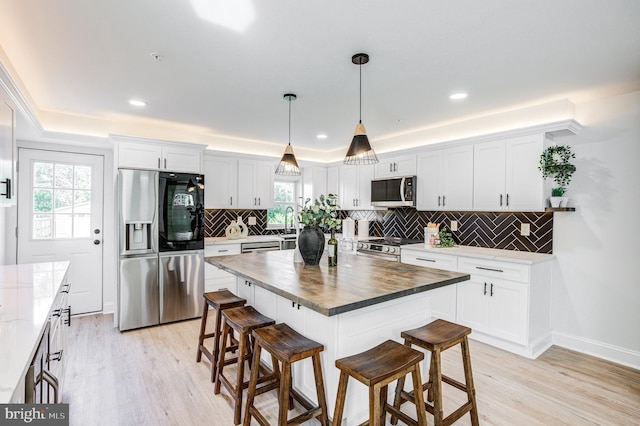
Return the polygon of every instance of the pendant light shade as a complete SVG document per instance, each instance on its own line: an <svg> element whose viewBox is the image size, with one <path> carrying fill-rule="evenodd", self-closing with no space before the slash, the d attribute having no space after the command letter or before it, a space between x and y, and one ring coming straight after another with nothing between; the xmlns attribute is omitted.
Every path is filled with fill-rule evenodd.
<svg viewBox="0 0 640 426"><path fill-rule="evenodd" d="M362 104L362 79L361 66L369 62L369 55L362 53L353 55L352 62L360 67L360 117L359 122L356 126L353 138L350 145L344 160L344 164L352 165L373 164L380 162L377 157L369 142L364 125L363 126L361 118Z"/></svg>
<svg viewBox="0 0 640 426"><path fill-rule="evenodd" d="M291 101L295 100L298 97L294 94L285 94L284 99L289 101L289 142L281 159L276 169L275 174L283 176L298 176L302 174L296 160L292 147L290 143L291 133Z"/></svg>

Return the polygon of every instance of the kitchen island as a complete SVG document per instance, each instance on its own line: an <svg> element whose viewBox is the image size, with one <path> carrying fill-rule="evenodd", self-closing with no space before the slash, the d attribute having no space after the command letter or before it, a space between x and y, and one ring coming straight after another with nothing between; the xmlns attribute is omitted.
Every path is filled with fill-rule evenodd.
<svg viewBox="0 0 640 426"><path fill-rule="evenodd" d="M256 309L279 322L284 322L304 335L326 345L322 357L329 413L332 419L339 374L334 360L366 350L388 339L400 340L400 331L420 326L432 320L428 300L430 290L468 280L468 274L410 265L367 257L341 253L337 267L328 268L325 256L317 267L293 262L293 250L250 253L241 255L206 257L207 262L236 276L236 294L247 299ZM368 388L358 383L353 383L349 387L344 417L348 424L358 424L368 417ZM313 401L315 388L310 360L294 364L294 385ZM429 371L423 367L423 377Z"/></svg>

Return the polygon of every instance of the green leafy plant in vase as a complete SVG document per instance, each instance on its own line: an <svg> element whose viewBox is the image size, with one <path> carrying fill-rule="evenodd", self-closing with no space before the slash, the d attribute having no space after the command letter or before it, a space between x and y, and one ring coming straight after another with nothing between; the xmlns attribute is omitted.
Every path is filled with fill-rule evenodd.
<svg viewBox="0 0 640 426"><path fill-rule="evenodd" d="M338 217L338 211L337 197L334 193L325 195L320 195L312 204L310 199L305 199L305 204L301 209L298 215L298 222L305 225L298 238L298 246L305 265L317 266L324 251L324 245L325 241L324 234L326 232L334 233L340 225L341 221Z"/></svg>
<svg viewBox="0 0 640 426"><path fill-rule="evenodd" d="M575 158L575 154L571 152L571 147L566 145L556 145L546 148L541 155L538 168L542 173L544 179L552 178L555 185L552 189L550 200L551 207L566 207L568 201L568 197L564 197L567 187L571 183L572 176L576 169L575 165L572 164L570 160Z"/></svg>

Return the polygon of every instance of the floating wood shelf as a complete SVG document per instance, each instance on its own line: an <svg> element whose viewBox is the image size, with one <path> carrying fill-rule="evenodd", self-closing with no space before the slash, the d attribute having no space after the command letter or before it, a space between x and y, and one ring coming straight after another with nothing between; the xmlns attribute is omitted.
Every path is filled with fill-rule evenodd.
<svg viewBox="0 0 640 426"><path fill-rule="evenodd" d="M559 207L555 208L547 207L545 210L545 212L572 212L576 210L576 208L574 207Z"/></svg>

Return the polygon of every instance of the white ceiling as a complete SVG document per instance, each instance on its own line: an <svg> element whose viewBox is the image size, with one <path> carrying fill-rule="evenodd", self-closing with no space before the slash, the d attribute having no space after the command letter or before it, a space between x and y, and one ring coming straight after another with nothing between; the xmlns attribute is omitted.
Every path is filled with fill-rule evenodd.
<svg viewBox="0 0 640 426"><path fill-rule="evenodd" d="M352 54L365 51L372 59L362 67L363 122L375 149L377 141L393 141L393 136L493 112L564 99L579 103L591 98L640 88L640 0L546 0L528 1L490 0L427 1L337 0L246 0L254 9L254 19L242 33L200 18L191 5L195 0L1 0L0 5L0 45L31 99L45 130L102 135L113 133L158 137L165 128L168 139L206 143L212 148L229 149L229 140L237 148L263 146L281 153L288 138L288 106L282 95L291 91L299 97L292 105L292 146L309 161L333 151L334 157L344 155L358 119L358 67L350 62ZM149 102L146 108L131 107L127 100L136 97ZM459 91L469 92L466 100L450 101L449 94ZM156 63L150 54L161 54L162 60ZM315 137L321 132L329 136L323 141Z"/></svg>

